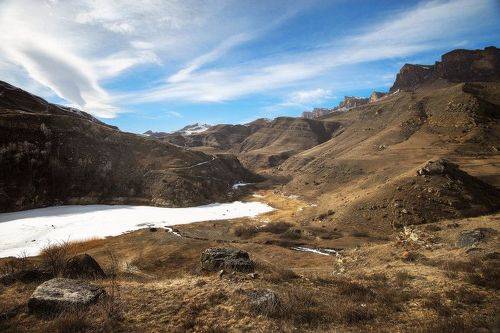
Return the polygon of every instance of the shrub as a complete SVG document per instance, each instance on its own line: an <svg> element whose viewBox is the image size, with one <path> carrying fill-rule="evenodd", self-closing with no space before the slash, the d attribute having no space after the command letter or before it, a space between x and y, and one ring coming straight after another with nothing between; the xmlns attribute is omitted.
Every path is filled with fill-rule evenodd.
<svg viewBox="0 0 500 333"><path fill-rule="evenodd" d="M42 264L45 268L49 269L53 276L57 276L61 275L63 271L70 254L70 242L58 242L60 243L50 244L43 248L40 255L42 260Z"/></svg>
<svg viewBox="0 0 500 333"><path fill-rule="evenodd" d="M275 234L281 234L288 230L292 225L289 223L279 221L281 222L273 222L269 223L262 228L261 227L261 231L265 232L269 232Z"/></svg>
<svg viewBox="0 0 500 333"><path fill-rule="evenodd" d="M258 228L254 226L239 226L235 228L234 233L235 236L240 237L245 239L253 237L253 236L259 232Z"/></svg>

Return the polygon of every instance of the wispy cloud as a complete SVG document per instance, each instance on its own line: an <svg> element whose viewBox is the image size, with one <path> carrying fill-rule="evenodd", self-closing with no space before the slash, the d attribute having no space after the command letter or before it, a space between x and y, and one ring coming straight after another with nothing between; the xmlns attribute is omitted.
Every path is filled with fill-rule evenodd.
<svg viewBox="0 0 500 333"><path fill-rule="evenodd" d="M9 33L0 33L0 64L5 77L29 78L37 83L40 91L46 87L69 103L101 117L114 117L120 110L119 105L169 101L200 102L224 102L255 94L276 94L284 103L307 104L315 100L327 99L336 83L335 70L349 65L411 55L436 48L453 47L494 19L495 0L447 0L425 1L409 9L388 15L386 19L363 26L347 36L330 41L314 41L301 51L284 47L269 53L241 51L245 46L272 33L273 29L304 12L304 8L315 5L315 1L294 1L292 7L289 1L279 0L264 3L233 0L143 0L111 0L107 1L89 0L5 0L0 3L0 31ZM127 93L105 89L109 82L116 82L127 73L141 68L141 66L153 66L162 76L161 80L150 82L147 89L140 89L132 85L126 87ZM319 88L311 81L327 77L331 86ZM241 61L224 61L234 57L242 57Z"/></svg>
<svg viewBox="0 0 500 333"><path fill-rule="evenodd" d="M180 112L172 111L167 111L167 115L172 116L170 117L181 118L183 117L182 114L178 113Z"/></svg>
<svg viewBox="0 0 500 333"><path fill-rule="evenodd" d="M0 61L11 65L7 71L18 72L21 67L33 80L49 88L69 103L101 117L113 117L118 112L116 94L106 91L103 87L104 80L117 79L123 72L142 65L155 65L164 72L177 63L185 63L192 54L199 54L201 49L220 44L213 51L189 61L189 66L171 77L171 81L176 81L214 60L229 49L246 39L245 34L257 21L270 18L257 12L248 20L235 20L231 13L238 4L230 0L186 1L166 0L111 0L107 1L85 0L50 1L46 0L5 0L0 3L0 31L7 32L0 34ZM18 74L9 76L23 76Z"/></svg>
<svg viewBox="0 0 500 333"><path fill-rule="evenodd" d="M493 0L455 0L424 2L411 9L390 15L386 20L365 27L364 32L349 36L318 50L283 55L282 57L262 58L247 62L244 66L220 67L203 70L198 70L199 66L188 67L189 76L183 76L183 80L172 80L168 83L134 95L132 99L138 102L146 102L168 100L184 100L194 102L220 102L234 99L250 94L268 92L285 87L291 87L311 78L324 76L337 67L410 55L455 43L456 38L462 39L462 33L476 31L484 23L484 19L494 5Z"/></svg>

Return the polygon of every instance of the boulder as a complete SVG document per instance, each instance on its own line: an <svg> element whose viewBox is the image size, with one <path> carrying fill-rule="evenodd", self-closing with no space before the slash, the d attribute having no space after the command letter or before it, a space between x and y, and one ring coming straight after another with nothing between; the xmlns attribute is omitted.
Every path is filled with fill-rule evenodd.
<svg viewBox="0 0 500 333"><path fill-rule="evenodd" d="M89 283L85 281L63 278L54 278L43 283L37 287L31 296L28 301L28 311L33 312L48 313L61 311L67 309L85 307L97 302L97 300L105 295L105 291L100 287Z"/></svg>
<svg viewBox="0 0 500 333"><path fill-rule="evenodd" d="M475 246L480 242L485 239L488 235L496 233L495 229L487 228L478 228L476 229L462 232L459 236L458 240L456 242L456 246L461 248L466 247L471 247Z"/></svg>
<svg viewBox="0 0 500 333"><path fill-rule="evenodd" d="M421 176L430 175L444 175L449 174L458 170L458 166L455 164L445 159L440 158L436 160L427 162L424 166L417 171L417 175Z"/></svg>
<svg viewBox="0 0 500 333"><path fill-rule="evenodd" d="M275 314L279 311L280 307L280 300L277 294L271 290L267 289L261 290L255 290L248 292L247 297L248 295L250 309L255 313L265 315L271 315Z"/></svg>
<svg viewBox="0 0 500 333"><path fill-rule="evenodd" d="M63 273L64 277L71 278L102 278L106 277L104 272L98 263L90 255L86 254L79 254L69 259L67 262Z"/></svg>
<svg viewBox="0 0 500 333"><path fill-rule="evenodd" d="M250 260L249 255L246 251L230 248L207 248L201 255L201 267L206 270L213 271L224 269L243 272L250 272L254 270L254 263Z"/></svg>

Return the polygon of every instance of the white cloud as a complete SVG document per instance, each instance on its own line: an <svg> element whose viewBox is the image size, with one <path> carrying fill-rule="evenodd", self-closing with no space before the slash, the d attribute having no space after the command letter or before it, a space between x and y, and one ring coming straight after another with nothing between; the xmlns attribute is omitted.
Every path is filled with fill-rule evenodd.
<svg viewBox="0 0 500 333"><path fill-rule="evenodd" d="M0 31L9 33L0 33L0 62L4 77L23 78L30 77L37 87L47 87L69 103L101 117L113 117L121 110L116 106L125 103L135 103L161 101L221 102L259 93L273 94L276 90L289 89L300 91L287 97L289 102L317 98L327 98L324 91L310 88L307 83L315 78L328 76L335 81L332 71L346 65L409 55L434 48L453 45L467 38L466 34L482 26L491 15L495 0L480 0L426 1L406 11L391 14L386 20L365 26L364 30L328 44L310 45L311 51L300 52L287 50L282 53L253 55L238 53L243 59L239 61L224 62L243 44L267 35L277 26L302 11L300 6L309 6L313 2L293 3L278 0L264 4L234 0L142 0L77 0L55 1L33 0L5 0L0 3ZM125 94L103 88L112 80L118 81L123 73L145 65L155 66L164 75L162 80L148 83L151 88L140 90L131 83L126 90L133 92Z"/></svg>
<svg viewBox="0 0 500 333"><path fill-rule="evenodd" d="M131 98L133 102L145 102L169 100L182 100L194 102L218 102L231 100L255 93L269 93L273 90L296 85L310 79L328 74L337 67L409 55L453 44L455 38L461 39L464 32L475 31L482 23L483 18L491 9L494 4L492 0L427 1L411 9L389 16L386 20L367 27L365 31L348 37L315 51L283 55L278 57L256 59L239 66L200 70L196 58L193 65L171 77L168 83L146 91L142 91Z"/></svg>
<svg viewBox="0 0 500 333"><path fill-rule="evenodd" d="M296 91L290 94L287 99L287 103L294 104L302 105L322 102L333 97L330 90L326 90L321 88L318 88L313 90L308 90Z"/></svg>
<svg viewBox="0 0 500 333"><path fill-rule="evenodd" d="M168 110L167 115L177 118L181 118L183 117L182 114L178 113L180 112L173 111L169 111Z"/></svg>

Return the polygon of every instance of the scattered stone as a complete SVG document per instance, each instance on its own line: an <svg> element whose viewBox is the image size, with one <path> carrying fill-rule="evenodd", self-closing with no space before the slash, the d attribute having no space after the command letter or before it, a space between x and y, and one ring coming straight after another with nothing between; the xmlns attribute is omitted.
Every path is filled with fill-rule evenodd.
<svg viewBox="0 0 500 333"><path fill-rule="evenodd" d="M6 285L10 285L16 282L28 283L35 282L39 282L44 281L49 279L53 276L47 272L41 270L36 268L31 268L29 269L24 269L11 273L0 276L0 283Z"/></svg>
<svg viewBox="0 0 500 333"><path fill-rule="evenodd" d="M215 271L221 269L225 269L233 271L250 272L254 270L254 263L250 260L248 252L230 248L209 248L204 251L201 255L201 265L203 269L210 271Z"/></svg>
<svg viewBox="0 0 500 333"><path fill-rule="evenodd" d="M403 208L401 212L404 214L408 214L409 212L408 213L407 209Z"/></svg>
<svg viewBox="0 0 500 333"><path fill-rule="evenodd" d="M471 247L475 246L489 235L497 232L493 229L489 228L478 228L476 229L462 232L459 237L456 243L456 246L461 248L466 247Z"/></svg>
<svg viewBox="0 0 500 333"><path fill-rule="evenodd" d="M68 278L105 278L106 275L98 263L90 255L86 254L79 254L69 259L66 264L63 275Z"/></svg>
<svg viewBox="0 0 500 333"><path fill-rule="evenodd" d="M267 289L262 290L255 290L251 291L246 295L248 295L250 308L253 312L264 315L270 315L274 314L278 312L280 307L280 300L277 294L271 290Z"/></svg>
<svg viewBox="0 0 500 333"><path fill-rule="evenodd" d="M218 273L219 278L222 278L225 273L225 271L224 270L220 270Z"/></svg>
<svg viewBox="0 0 500 333"><path fill-rule="evenodd" d="M258 276L258 273L252 272L254 273L249 273L248 275L251 279L255 279L258 278L259 274Z"/></svg>
<svg viewBox="0 0 500 333"><path fill-rule="evenodd" d="M105 291L100 287L81 280L77 280L64 278L54 278L43 283L36 288L28 301L28 310L31 312L38 312L45 313L58 312L70 308L86 307L96 302L105 295Z"/></svg>
<svg viewBox="0 0 500 333"><path fill-rule="evenodd" d="M441 158L436 160L427 162L423 167L417 170L417 175L421 176L430 175L441 175L448 174L457 170L458 170L458 166L455 164L445 159Z"/></svg>
<svg viewBox="0 0 500 333"><path fill-rule="evenodd" d="M150 227L149 230L151 232L157 232L158 229L155 227Z"/></svg>

